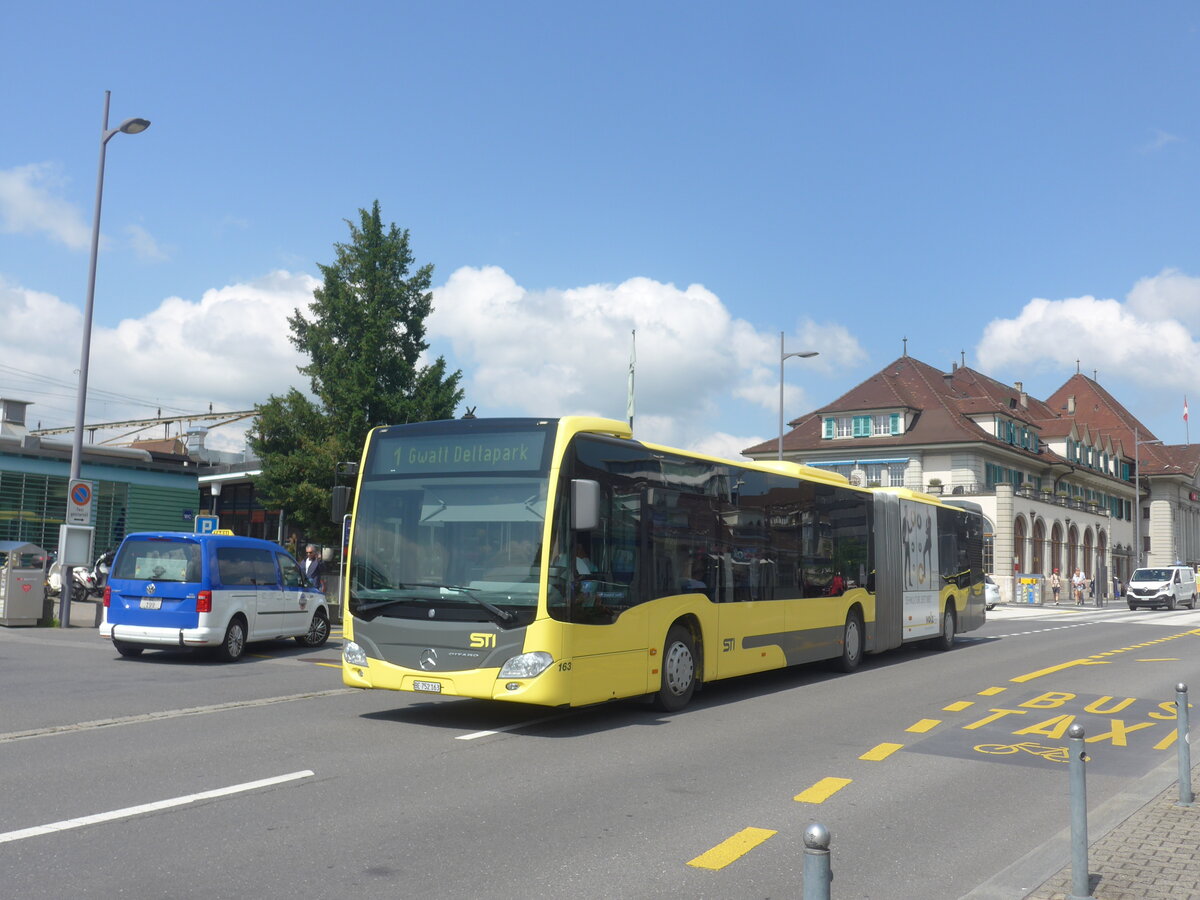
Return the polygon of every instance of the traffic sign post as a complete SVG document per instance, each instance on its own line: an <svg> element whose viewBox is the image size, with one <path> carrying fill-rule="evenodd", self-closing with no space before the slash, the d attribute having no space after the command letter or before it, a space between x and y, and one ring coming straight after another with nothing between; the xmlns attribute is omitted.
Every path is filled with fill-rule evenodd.
<svg viewBox="0 0 1200 900"><path fill-rule="evenodd" d="M211 534L217 532L219 525L219 517L211 515L198 515L194 517L194 533L199 534Z"/></svg>

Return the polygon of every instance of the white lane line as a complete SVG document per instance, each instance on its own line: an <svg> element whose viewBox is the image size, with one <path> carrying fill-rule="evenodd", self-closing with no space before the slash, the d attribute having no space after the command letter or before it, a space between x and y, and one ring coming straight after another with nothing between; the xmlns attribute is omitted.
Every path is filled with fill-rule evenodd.
<svg viewBox="0 0 1200 900"><path fill-rule="evenodd" d="M92 730L108 727L142 723L239 709L259 707L273 704L359 692L359 689L349 687L244 701L237 701L198 707L184 708L49 727L16 732L0 733L0 743Z"/></svg>
<svg viewBox="0 0 1200 900"><path fill-rule="evenodd" d="M560 720L573 713L561 713L556 715L552 715L533 720L525 721L508 726L491 730L482 731L456 736L455 740L473 740L479 738L503 733L553 720Z"/></svg>
<svg viewBox="0 0 1200 900"><path fill-rule="evenodd" d="M107 822L221 797L271 786L313 776L313 770L304 770L279 776L136 806L4 833L0 833L0 844Z"/></svg>

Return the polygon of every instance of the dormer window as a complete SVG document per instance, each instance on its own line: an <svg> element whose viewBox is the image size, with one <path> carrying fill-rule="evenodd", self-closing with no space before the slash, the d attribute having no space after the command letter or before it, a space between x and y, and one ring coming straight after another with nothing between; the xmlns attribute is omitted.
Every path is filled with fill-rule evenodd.
<svg viewBox="0 0 1200 900"><path fill-rule="evenodd" d="M903 432L903 419L900 413L877 413L873 414L846 416L828 416L823 419L823 439L863 438L898 435Z"/></svg>

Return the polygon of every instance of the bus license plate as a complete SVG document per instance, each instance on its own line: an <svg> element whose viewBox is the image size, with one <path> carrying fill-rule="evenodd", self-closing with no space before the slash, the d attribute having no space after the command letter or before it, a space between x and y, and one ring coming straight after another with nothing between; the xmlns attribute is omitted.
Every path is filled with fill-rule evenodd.
<svg viewBox="0 0 1200 900"><path fill-rule="evenodd" d="M442 685L438 682L420 681L413 681L413 687L414 691L420 691L440 693L442 689Z"/></svg>
<svg viewBox="0 0 1200 900"><path fill-rule="evenodd" d="M160 609L162 602L161 598L142 598L140 601L140 608L145 609Z"/></svg>

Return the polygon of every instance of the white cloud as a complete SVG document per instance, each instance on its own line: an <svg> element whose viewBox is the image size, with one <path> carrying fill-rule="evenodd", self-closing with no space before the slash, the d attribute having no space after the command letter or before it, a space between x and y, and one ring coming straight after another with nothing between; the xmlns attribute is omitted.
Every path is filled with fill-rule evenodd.
<svg viewBox="0 0 1200 900"><path fill-rule="evenodd" d="M689 448L725 458L738 458L742 449L765 440L754 431L774 432L778 409L779 337L733 316L717 296L698 284L683 288L646 278L560 290L528 291L499 267L459 269L435 291L434 311L426 324L434 355L449 347L465 374L465 404L482 416L592 414L624 420L632 330L637 332L635 434L653 442ZM296 370L305 360L291 345L287 318L297 309L307 310L319 281L310 275L276 271L256 280L207 290L197 301L169 296L147 315L92 330L88 421L110 421L166 414L245 409L293 386L306 391L309 383ZM0 316L13 326L0 333L0 364L30 371L57 375L57 401L32 395L31 418L51 426L70 425L81 313L56 297L0 282ZM786 413L791 418L812 406L799 384L818 394L815 379L822 371L862 360L863 350L844 328L804 320L785 336L788 350L820 348L819 358L788 361ZM209 445L239 450L243 424L211 433ZM136 398L125 402L101 392Z"/></svg>
<svg viewBox="0 0 1200 900"><path fill-rule="evenodd" d="M637 276L621 283L532 292L518 285L503 269L463 267L434 292L434 311L427 324L430 338L449 340L467 375L465 403L482 415L514 414L531 415L596 414L624 420L631 333L637 331L635 430L660 442L691 446L708 439L720 407L747 401L765 410L778 410L778 335L757 331L749 322L733 317L717 296L699 284L683 288ZM826 368L863 358L863 350L844 328L805 322L788 340L789 347L820 346ZM727 437L735 454L756 440ZM802 379L804 374L792 371L788 378Z"/></svg>
<svg viewBox="0 0 1200 900"><path fill-rule="evenodd" d="M154 237L143 227L136 225L129 225L125 227L125 231L129 237L130 245L139 259L150 261L164 261L170 259L170 254L160 246Z"/></svg>
<svg viewBox="0 0 1200 900"><path fill-rule="evenodd" d="M1034 299L1027 303L1016 318L993 320L987 327L976 351L982 369L1028 369L1051 368L1074 370L1078 359L1085 370L1098 367L1145 386L1193 387L1200 372L1200 348L1191 333L1200 320L1200 280L1167 269L1157 277L1141 279L1123 301L1086 296L1061 300Z"/></svg>
<svg viewBox="0 0 1200 900"><path fill-rule="evenodd" d="M747 459L740 454L743 449L764 442L766 438L759 436L735 436L721 430L710 434L699 440L692 443L687 449L724 459L737 460Z"/></svg>
<svg viewBox="0 0 1200 900"><path fill-rule="evenodd" d="M122 320L115 328L93 326L89 371L88 421L106 421L153 416L160 406L165 414L208 411L210 402L216 410L243 410L293 386L307 391L308 381L296 370L305 360L290 344L287 319L297 308L306 309L319 282L310 275L276 271L251 282L207 290L197 302L171 296L143 318ZM15 379L14 395L35 401L29 417L50 427L71 424L82 312L53 296L15 286L0 279L0 319L9 324L0 333L0 359L5 380ZM51 376L59 382L54 399L25 396L21 389L39 391L39 380ZM134 399L113 399L111 393ZM27 379L20 372L36 373Z"/></svg>
<svg viewBox="0 0 1200 900"><path fill-rule="evenodd" d="M1140 148L1143 153L1149 153L1156 152L1173 143L1179 142L1183 139L1175 135L1164 131L1160 129L1156 129L1153 139L1145 144Z"/></svg>
<svg viewBox="0 0 1200 900"><path fill-rule="evenodd" d="M77 209L53 192L64 184L56 167L47 163L37 163L0 171L0 230L10 233L43 233L72 249L79 250L86 249L90 244L91 229Z"/></svg>

